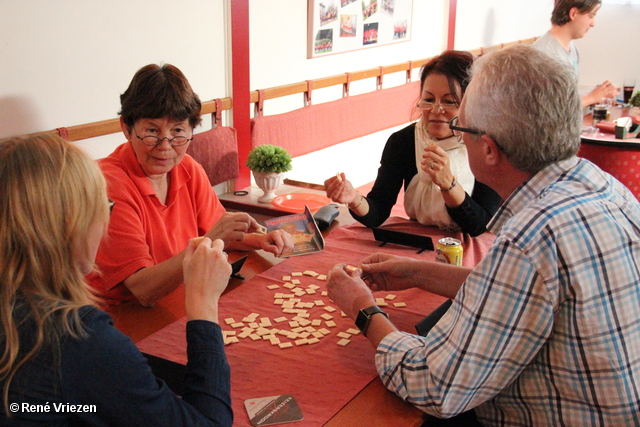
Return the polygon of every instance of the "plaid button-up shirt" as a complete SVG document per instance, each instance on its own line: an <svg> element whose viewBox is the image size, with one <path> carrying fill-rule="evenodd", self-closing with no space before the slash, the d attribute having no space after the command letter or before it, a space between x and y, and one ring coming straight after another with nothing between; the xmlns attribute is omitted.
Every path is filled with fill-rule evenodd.
<svg viewBox="0 0 640 427"><path fill-rule="evenodd" d="M405 400L435 416L449 416L474 408L483 425L510 426L600 426L639 425L640 401L640 205L628 189L587 160L572 158L545 168L522 185L505 202L488 227L498 236L488 254L467 278L450 309L425 338L401 332L390 333L378 346L375 365L385 385Z"/></svg>

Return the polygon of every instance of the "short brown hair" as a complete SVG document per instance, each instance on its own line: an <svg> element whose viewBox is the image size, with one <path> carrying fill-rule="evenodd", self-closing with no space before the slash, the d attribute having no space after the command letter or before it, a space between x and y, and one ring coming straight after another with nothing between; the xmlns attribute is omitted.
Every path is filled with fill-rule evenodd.
<svg viewBox="0 0 640 427"><path fill-rule="evenodd" d="M137 71L126 91L120 96L121 106L120 114L127 126L132 127L136 121L146 118L159 118L168 117L176 122L188 119L192 129L200 124L201 101L193 91L188 81L182 72L175 66L168 64L161 66L154 64L150 64Z"/></svg>
<svg viewBox="0 0 640 427"><path fill-rule="evenodd" d="M574 7L578 9L578 12L582 14L590 12L601 5L601 0L556 0L554 8L552 12L551 23L554 25L564 25L570 21L569 14L570 10Z"/></svg>

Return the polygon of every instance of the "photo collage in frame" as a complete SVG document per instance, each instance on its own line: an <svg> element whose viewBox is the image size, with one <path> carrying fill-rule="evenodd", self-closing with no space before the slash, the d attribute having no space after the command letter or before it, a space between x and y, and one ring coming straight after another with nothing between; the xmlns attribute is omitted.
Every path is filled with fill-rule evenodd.
<svg viewBox="0 0 640 427"><path fill-rule="evenodd" d="M412 8L412 0L308 0L308 58L317 57L410 40Z"/></svg>

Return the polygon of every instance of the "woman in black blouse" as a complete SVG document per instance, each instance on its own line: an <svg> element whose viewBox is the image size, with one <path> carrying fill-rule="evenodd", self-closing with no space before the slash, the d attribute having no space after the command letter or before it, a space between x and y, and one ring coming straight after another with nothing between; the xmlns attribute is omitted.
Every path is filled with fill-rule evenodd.
<svg viewBox="0 0 640 427"><path fill-rule="evenodd" d="M377 177L372 189L366 197L360 194L346 178L344 172L325 181L326 194L335 202L347 204L353 217L364 225L371 227L379 226L388 218L402 186L405 190L404 207L409 217L425 225L434 225L447 230L455 231L460 230L473 236L481 234L486 230L486 226L502 201L494 191L474 179L468 163L466 147L451 131L448 123L458 115L459 106L468 82L468 70L474 60L470 53L459 51L447 51L428 62L421 70L421 97L416 106L422 113L418 121L391 135L384 149Z"/></svg>

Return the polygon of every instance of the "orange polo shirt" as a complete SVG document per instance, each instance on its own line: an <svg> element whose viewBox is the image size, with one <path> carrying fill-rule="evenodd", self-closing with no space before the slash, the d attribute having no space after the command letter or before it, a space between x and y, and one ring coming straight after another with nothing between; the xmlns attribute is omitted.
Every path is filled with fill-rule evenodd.
<svg viewBox="0 0 640 427"><path fill-rule="evenodd" d="M131 142L120 145L112 154L98 162L107 180L109 198L115 202L109 224L108 233L102 241L97 254L96 261L100 274L93 273L88 276L89 283L112 305L125 301L133 300L134 296L122 282L132 274L143 268L155 265L174 256L186 248L189 239L203 235L215 224L226 211L219 201L202 167L190 155L185 155L182 161L170 171L170 185L165 206L160 202L146 175L137 160Z"/></svg>

